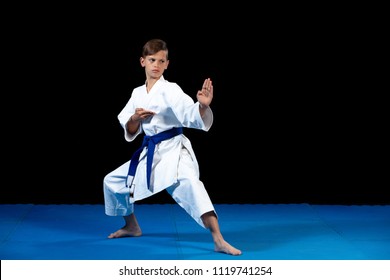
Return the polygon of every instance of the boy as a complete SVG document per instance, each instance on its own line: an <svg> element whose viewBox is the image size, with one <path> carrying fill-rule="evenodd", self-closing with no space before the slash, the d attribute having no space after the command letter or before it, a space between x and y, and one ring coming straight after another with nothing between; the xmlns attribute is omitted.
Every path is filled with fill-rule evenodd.
<svg viewBox="0 0 390 280"><path fill-rule="evenodd" d="M191 97L183 92L177 84L164 79L163 74L169 65L167 44L162 39L151 39L143 47L140 63L145 69L146 83L134 89L130 98L118 116L118 120L123 128L126 141L131 142L141 133L145 134L142 145L134 154L132 159L105 176L103 183L105 204L105 213L110 216L124 216L125 226L111 234L107 238L134 237L141 236L142 232L134 213L134 202L148 197L165 189L180 206L201 226L209 230L213 239L215 251L233 255L241 255L242 252L225 241L221 233L215 209L203 184L199 179L199 166L190 141L182 132L183 127L198 129L208 131L213 123L213 114L209 106L213 98L213 86L210 78L205 79L201 90L197 91L197 103Z"/></svg>

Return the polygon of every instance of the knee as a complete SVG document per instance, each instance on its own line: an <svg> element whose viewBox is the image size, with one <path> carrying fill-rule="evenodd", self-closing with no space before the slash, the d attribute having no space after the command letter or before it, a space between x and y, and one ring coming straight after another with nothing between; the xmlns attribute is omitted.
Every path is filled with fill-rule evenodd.
<svg viewBox="0 0 390 280"><path fill-rule="evenodd" d="M103 178L103 184L104 188L108 188L110 185L110 180L111 182L110 177L111 176L107 175Z"/></svg>
<svg viewBox="0 0 390 280"><path fill-rule="evenodd" d="M127 194L129 193L129 189L126 185L126 180L119 178L115 176L110 176L110 174L109 174L105 176L103 180L103 188L105 193L118 194Z"/></svg>
<svg viewBox="0 0 390 280"><path fill-rule="evenodd" d="M104 191L115 192L113 193L117 192L114 190L117 189L117 185L114 181L110 175L110 173L103 178L103 185Z"/></svg>

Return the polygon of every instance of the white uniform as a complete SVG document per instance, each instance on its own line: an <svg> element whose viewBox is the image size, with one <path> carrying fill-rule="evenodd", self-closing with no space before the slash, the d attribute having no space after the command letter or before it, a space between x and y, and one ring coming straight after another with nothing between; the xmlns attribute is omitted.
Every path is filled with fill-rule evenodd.
<svg viewBox="0 0 390 280"><path fill-rule="evenodd" d="M200 217L204 213L215 210L203 184L199 179L199 166L190 141L185 135L181 134L157 144L155 148L150 185L150 191L147 186L146 167L146 157L147 147L144 148L140 156L139 163L133 180L134 190L134 197L130 200L130 190L126 184L130 160L105 176L103 183L105 204L105 213L110 216L128 216L134 211L134 201L140 200L166 189L176 202L199 224L205 227ZM130 99L118 116L119 121L124 130L125 139L130 142L143 132L149 136L177 127L185 127L208 131L213 123L213 113L209 107L202 119L199 112L199 103L195 101L188 95L175 83L169 82L161 77L147 94L146 85L135 88ZM135 112L135 108L143 108L155 112L154 116L147 120L142 122L137 132L133 135L129 134L125 127L128 120Z"/></svg>

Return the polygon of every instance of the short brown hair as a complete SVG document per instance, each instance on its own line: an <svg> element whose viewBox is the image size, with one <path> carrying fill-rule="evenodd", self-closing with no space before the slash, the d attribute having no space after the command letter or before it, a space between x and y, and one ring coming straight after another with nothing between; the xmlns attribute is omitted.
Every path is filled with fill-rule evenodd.
<svg viewBox="0 0 390 280"><path fill-rule="evenodd" d="M144 58L149 55L152 55L160 51L166 51L167 53L167 60L168 58L168 50L167 43L164 41L160 39L152 39L145 43L144 47L143 45L142 53L142 57L144 57Z"/></svg>

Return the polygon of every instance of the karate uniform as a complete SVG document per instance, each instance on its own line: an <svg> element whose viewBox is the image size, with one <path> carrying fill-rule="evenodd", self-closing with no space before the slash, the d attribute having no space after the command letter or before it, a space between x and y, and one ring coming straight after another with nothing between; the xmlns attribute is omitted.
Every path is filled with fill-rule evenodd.
<svg viewBox="0 0 390 280"><path fill-rule="evenodd" d="M184 134L180 134L157 144L154 153L149 189L147 185L146 166L147 146L141 153L136 171L131 184L132 197L130 197L130 188L127 183L130 160L105 176L103 181L105 205L105 213L110 216L128 216L134 211L134 202L148 197L165 189L182 208L201 226L205 227L200 217L204 213L215 210L208 194L203 184L199 179L199 166L190 141ZM149 136L177 127L186 127L208 131L213 123L213 113L209 107L202 118L199 112L199 103L194 101L189 95L185 94L181 88L175 83L169 82L162 76L154 85L148 94L145 84L134 89L129 100L118 116L118 120L123 128L126 141L131 142L142 133ZM142 121L138 131L132 135L127 132L126 125L129 119L135 112L136 108L142 108L155 112L155 115L146 120Z"/></svg>

